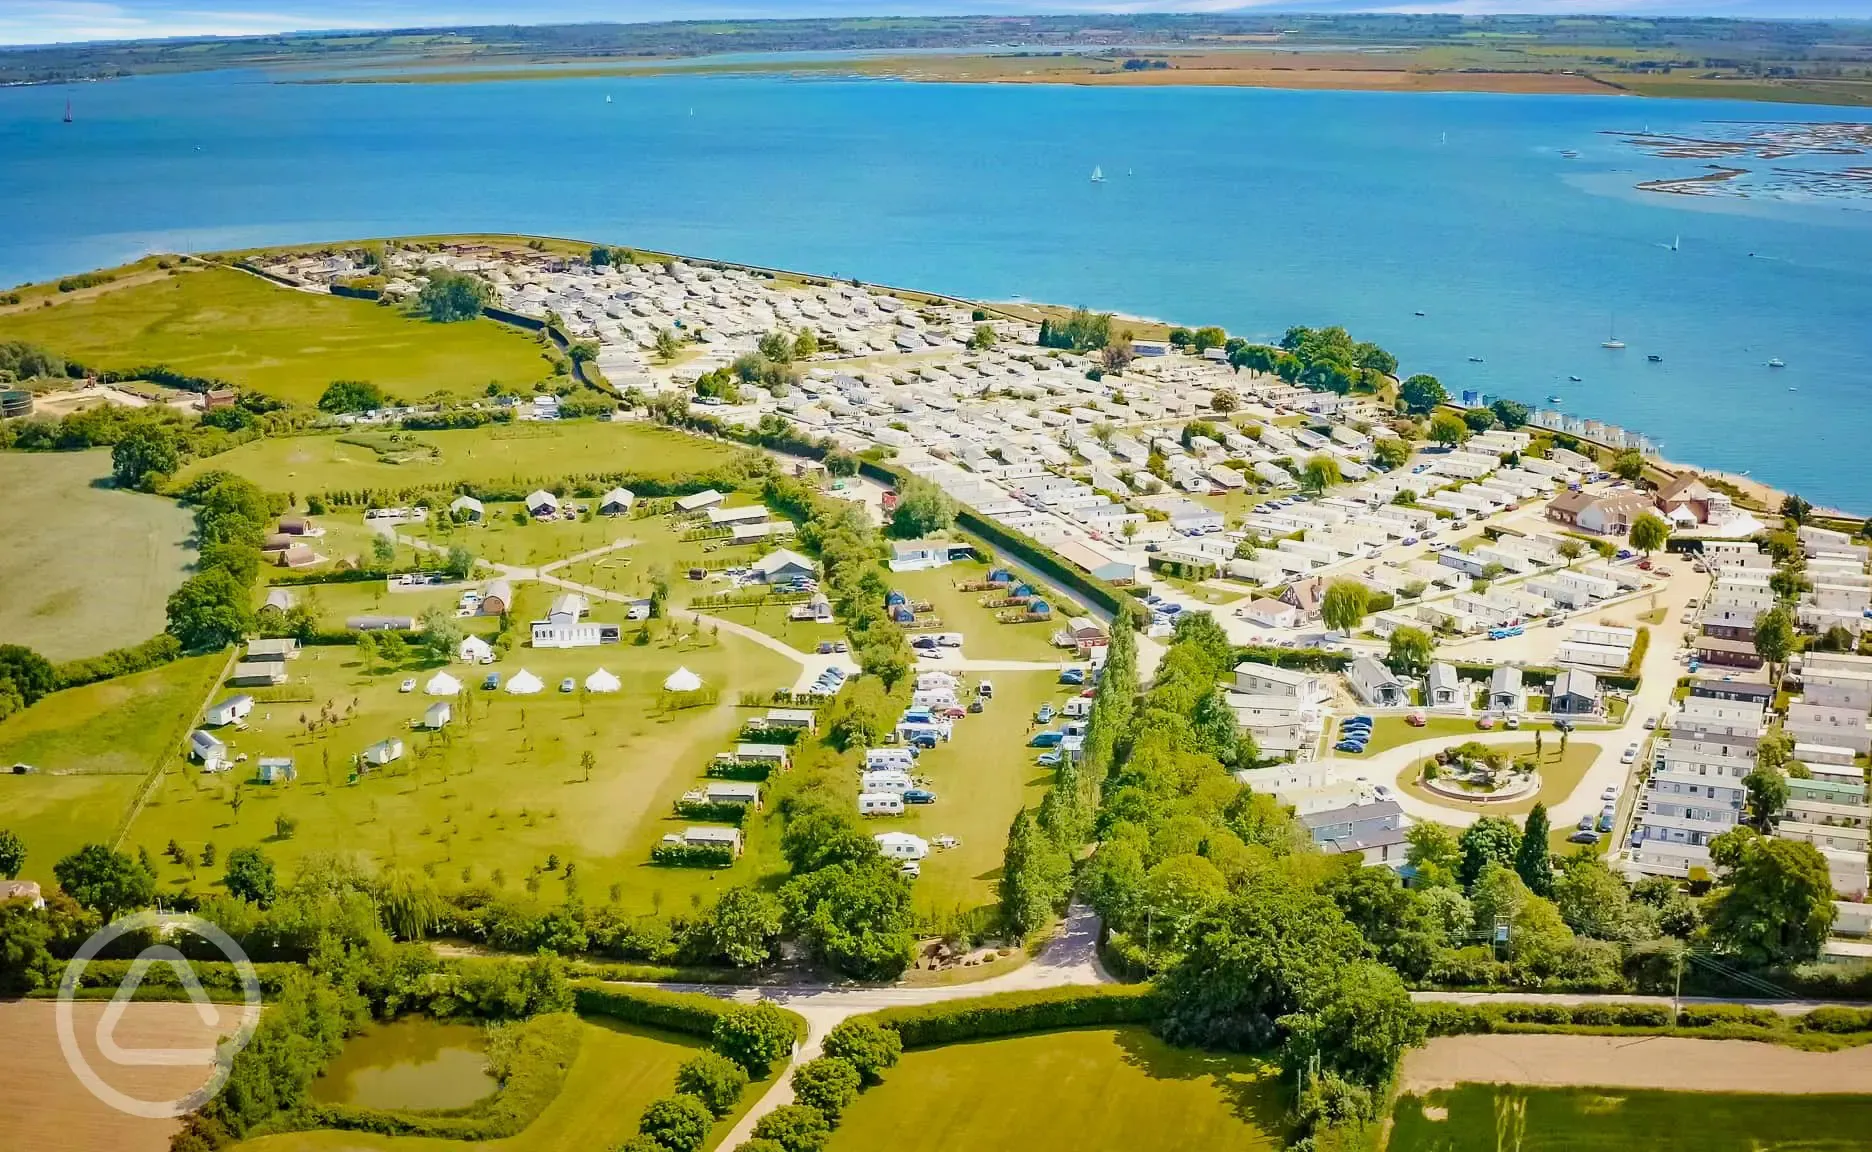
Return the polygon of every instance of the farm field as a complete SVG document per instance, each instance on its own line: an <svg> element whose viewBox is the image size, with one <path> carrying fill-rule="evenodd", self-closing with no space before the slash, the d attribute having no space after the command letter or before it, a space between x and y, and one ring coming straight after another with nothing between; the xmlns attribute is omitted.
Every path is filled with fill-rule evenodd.
<svg viewBox="0 0 1872 1152"><path fill-rule="evenodd" d="M1414 782L1418 767L1415 763L1399 774L1396 786L1421 800L1457 811L1474 811L1494 815L1526 815L1537 801L1551 805L1570 795L1601 751L1599 744L1571 740L1562 756L1557 739L1547 736L1540 762L1541 786L1536 794L1515 801L1496 804L1464 804L1445 796L1433 793ZM1513 758L1534 755L1534 744L1490 745L1490 750Z"/></svg>
<svg viewBox="0 0 1872 1152"><path fill-rule="evenodd" d="M828 1152L943 1152L958 1148L1005 1148L1015 1143L1034 1152L1206 1152L1213 1149L1253 1152L1282 1148L1283 1106L1274 1070L1254 1058L1171 1048L1140 1027L1061 1031L907 1052L883 1084L859 1095L828 1145Z"/></svg>
<svg viewBox="0 0 1872 1152"><path fill-rule="evenodd" d="M0 723L0 767L26 762L39 770L31 775L0 774L0 823L20 835L28 851L24 877L49 882L55 861L86 843L109 839L140 784L160 759L180 743L223 663L222 657L213 655L187 659L137 674L55 693Z"/></svg>
<svg viewBox="0 0 1872 1152"><path fill-rule="evenodd" d="M399 433L394 445L385 433L304 436L257 441L184 468L179 478L184 481L203 471L221 470L245 477L271 490L306 494L325 490L379 487L396 489L459 483L513 483L528 485L586 473L624 473L668 479L716 471L730 463L741 449L697 438L673 430L641 424L582 421L566 423L522 423L461 430Z"/></svg>
<svg viewBox="0 0 1872 1152"><path fill-rule="evenodd" d="M580 1048L558 1096L529 1127L511 1138L482 1142L387 1136L355 1131L296 1132L264 1137L237 1145L245 1152L474 1152L560 1152L567 1149L613 1149L636 1133L638 1119L649 1102L671 1093L677 1066L707 1046L694 1037L631 1027L601 1018L586 1018ZM731 1130L736 1120L765 1091L767 1081L749 1085L738 1111L716 1123L704 1148L714 1148Z"/></svg>
<svg viewBox="0 0 1872 1152"><path fill-rule="evenodd" d="M504 390L527 391L550 375L550 363L535 339L485 318L445 325L414 318L395 308L364 301L291 290L246 273L224 268L191 269L52 307L0 315L0 338L35 342L90 367L121 370L157 365L302 403L313 404L334 379L369 380L396 397L414 401L438 391L458 396L480 395L490 382Z"/></svg>
<svg viewBox="0 0 1872 1152"><path fill-rule="evenodd" d="M965 633L963 652L970 659L985 659L1069 662L1077 657L1052 645L1049 638L1078 610L1051 589L1036 583L1035 588L1054 609L1052 620L1044 622L1004 624L995 619L996 610L980 606L980 601L988 593L961 591L955 584L985 580L991 567L978 561L960 561L941 568L912 572L882 572L888 587L900 591L913 600L926 600L934 604L934 613L943 620L941 630Z"/></svg>
<svg viewBox="0 0 1872 1152"><path fill-rule="evenodd" d="M367 863L396 862L453 882L463 876L517 887L533 878L549 858L576 865L577 879L589 899L617 884L622 905L639 911L748 878L752 859L723 872L652 867L648 853L661 835L683 827L668 806L698 781L707 758L730 745L744 715L735 705L741 691L767 692L795 678L793 664L738 637L689 637L680 643L659 630L657 641L571 650L517 649L492 667L449 666L469 689L454 702L455 719L442 733L415 732L410 725L435 699L420 691L436 665L365 669L351 646L312 646L290 663L288 685L262 692L244 730L222 730L233 755L293 757L298 781L273 785L254 783L252 762L213 777L191 765L171 764L131 830L127 846L157 853L163 882L182 885L198 878L161 854L172 837L195 854L210 841L221 851L263 842L288 875L306 853L342 850ZM721 703L669 713L660 711L661 682L679 665L692 669ZM392 736L405 741L406 756L348 783L353 758L367 746ZM544 691L528 697L478 689L488 671L509 679L524 668L544 682ZM582 679L601 665L624 682L616 694L560 693L560 678ZM564 890L563 871L537 875L543 898L558 899ZM298 823L290 838L279 838L275 821L282 816ZM419 690L405 695L397 690L404 677L415 677ZM587 751L595 758L588 782L579 760Z"/></svg>
<svg viewBox="0 0 1872 1152"><path fill-rule="evenodd" d="M80 452L0 452L0 541L0 585L9 593L0 600L0 638L33 648L54 661L84 657L143 641L164 628L166 599L185 580L192 557L193 518L180 505L162 498L96 484L112 472L108 449Z"/></svg>
<svg viewBox="0 0 1872 1152"><path fill-rule="evenodd" d="M1456 1088L1400 1097L1395 1107L1390 1148L1398 1152L1495 1152L1506 1147L1524 1152L1577 1152L1647 1150L1654 1152L1845 1152L1872 1148L1872 1096L1755 1095L1698 1091L1672 1092L1618 1088L1535 1088L1464 1083Z"/></svg>

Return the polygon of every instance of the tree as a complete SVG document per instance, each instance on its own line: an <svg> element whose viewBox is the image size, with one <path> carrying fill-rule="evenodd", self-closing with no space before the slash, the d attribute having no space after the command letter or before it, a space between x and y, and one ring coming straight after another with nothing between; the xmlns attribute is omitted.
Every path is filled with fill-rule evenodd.
<svg viewBox="0 0 1872 1152"><path fill-rule="evenodd" d="M90 844L55 863L54 874L61 888L82 906L96 912L107 922L115 919L120 913L148 906L155 898L155 878L129 856L100 844Z"/></svg>
<svg viewBox="0 0 1872 1152"><path fill-rule="evenodd" d="M1100 362L1107 372L1121 372L1131 361L1135 354L1130 332L1122 331L1111 335L1100 351Z"/></svg>
<svg viewBox="0 0 1872 1152"><path fill-rule="evenodd" d="M1417 892L1405 888L1395 872L1388 868L1353 867L1328 878L1320 888L1330 896L1346 918L1376 948L1380 959L1412 980L1426 975L1447 934L1430 905L1422 900Z"/></svg>
<svg viewBox="0 0 1872 1152"><path fill-rule="evenodd" d="M1455 884L1463 860L1464 850L1456 834L1448 826L1428 821L1420 821L1412 824L1407 832L1407 863L1411 865L1420 881L1427 886L1447 886Z"/></svg>
<svg viewBox="0 0 1872 1152"><path fill-rule="evenodd" d="M1009 831L999 888L1002 916L1010 931L1024 937L1047 923L1066 896L1070 883L1070 860L1035 823L1024 806L1016 815Z"/></svg>
<svg viewBox="0 0 1872 1152"><path fill-rule="evenodd" d="M717 902L710 915L709 928L713 951L733 966L743 968L757 966L768 960L783 928L782 911L778 900L770 894L751 887L730 888Z"/></svg>
<svg viewBox="0 0 1872 1152"><path fill-rule="evenodd" d="M654 353L659 360L666 363L675 359L681 351L681 341L674 329L664 328L657 331L654 340Z"/></svg>
<svg viewBox="0 0 1872 1152"><path fill-rule="evenodd" d="M1228 414L1238 409L1241 404L1239 396L1233 391L1229 389L1219 389L1213 392L1211 406L1214 411L1223 414Z"/></svg>
<svg viewBox="0 0 1872 1152"><path fill-rule="evenodd" d="M1756 653L1769 665L1771 683L1778 681L1779 668L1786 663L1793 650L1795 633L1793 619L1785 607L1778 605L1756 616L1753 643Z"/></svg>
<svg viewBox="0 0 1872 1152"><path fill-rule="evenodd" d="M825 1116L814 1108L796 1103L779 1107L761 1117L751 1131L757 1141L770 1141L784 1152L820 1152L830 1135L830 1126Z"/></svg>
<svg viewBox="0 0 1872 1152"><path fill-rule="evenodd" d="M829 1056L838 1057L851 1063L858 1071L864 1083L874 1085L882 1082L882 1073L897 1063L902 1053L901 1035L894 1029L882 1027L869 1017L859 1016L842 1021L828 1033L823 1044L823 1050Z"/></svg>
<svg viewBox="0 0 1872 1152"><path fill-rule="evenodd" d="M953 522L955 514L954 503L944 491L929 481L912 478L901 486L897 505L893 513L890 527L892 535L902 539L919 539L947 530Z"/></svg>
<svg viewBox="0 0 1872 1152"><path fill-rule="evenodd" d="M1492 403L1491 407L1497 419L1505 429L1513 430L1521 428L1527 423L1530 411L1526 405L1507 399L1497 399Z"/></svg>
<svg viewBox="0 0 1872 1152"><path fill-rule="evenodd" d="M1457 879L1466 888L1472 887L1484 868L1491 863L1513 868L1520 849L1521 831L1512 821L1504 817L1482 816L1462 832L1458 840L1462 853L1462 859L1457 871Z"/></svg>
<svg viewBox="0 0 1872 1152"><path fill-rule="evenodd" d="M1575 538L1568 537L1561 540L1557 549L1560 555L1569 565L1583 555L1585 550L1585 543Z"/></svg>
<svg viewBox="0 0 1872 1152"><path fill-rule="evenodd" d="M457 545L449 548L443 570L451 579L459 581L468 579L475 570L476 558L467 548Z"/></svg>
<svg viewBox="0 0 1872 1152"><path fill-rule="evenodd" d="M785 364L793 359L794 344L784 331L776 330L764 334L757 340L757 348L761 356L772 362Z"/></svg>
<svg viewBox="0 0 1872 1152"><path fill-rule="evenodd" d="M1193 334L1192 347L1198 354L1211 348L1223 347L1228 339L1225 330L1217 326L1206 326L1197 329Z"/></svg>
<svg viewBox="0 0 1872 1152"><path fill-rule="evenodd" d="M677 1070L676 1089L679 1094L694 1096L702 1101L716 1118L725 1116L732 1112L750 1081L746 1071L733 1060L714 1052L704 1052L683 1063Z"/></svg>
<svg viewBox="0 0 1872 1152"><path fill-rule="evenodd" d="M272 905L277 893L277 886L273 862L257 846L232 849L227 855L224 882L229 893L264 908Z"/></svg>
<svg viewBox="0 0 1872 1152"><path fill-rule="evenodd" d="M397 543L391 535L378 534L372 537L372 554L375 565L380 569L389 569L394 565L397 557Z"/></svg>
<svg viewBox="0 0 1872 1152"><path fill-rule="evenodd" d="M1318 493L1342 482L1343 478L1341 469L1337 459L1327 454L1321 453L1308 458L1302 470L1302 484L1307 490Z"/></svg>
<svg viewBox="0 0 1872 1152"><path fill-rule="evenodd" d="M1394 630L1388 640L1387 664L1400 676L1414 677L1423 675L1428 669L1434 656L1435 642L1430 633L1420 629L1409 627L1399 627Z"/></svg>
<svg viewBox="0 0 1872 1152"><path fill-rule="evenodd" d="M1390 1081L1404 1049L1422 1043L1427 1030L1424 1019L1411 1002L1409 991L1398 973L1380 963L1361 961L1325 973L1325 979L1302 988L1302 1012L1280 1019L1289 1034L1283 1049L1283 1065L1295 1071L1317 1064L1317 1069L1332 1070L1363 1086L1375 1088Z"/></svg>
<svg viewBox="0 0 1872 1152"><path fill-rule="evenodd" d="M0 695L6 695L10 685L11 693L18 696L20 707L29 707L58 688L58 675L55 666L41 654L26 646L13 644L0 644Z"/></svg>
<svg viewBox="0 0 1872 1152"><path fill-rule="evenodd" d="M1486 408L1469 408L1462 411L1460 415L1462 420L1471 431L1477 433L1485 432L1493 428L1496 422L1493 410Z"/></svg>
<svg viewBox="0 0 1872 1152"><path fill-rule="evenodd" d="M1410 444L1400 438L1378 438L1374 443L1373 448L1374 458L1387 469L1395 469L1403 466L1410 458L1412 451Z"/></svg>
<svg viewBox="0 0 1872 1152"><path fill-rule="evenodd" d="M485 306L493 301L492 289L486 282L467 274L432 268L426 273L427 281L417 297L417 310L432 321L443 323L463 321L478 317Z"/></svg>
<svg viewBox="0 0 1872 1152"><path fill-rule="evenodd" d="M450 660L454 657L465 634L452 612L440 605L426 610L421 618L421 634L418 643L430 658L442 661Z"/></svg>
<svg viewBox="0 0 1872 1152"><path fill-rule="evenodd" d="M224 648L254 629L248 589L226 570L216 569L197 574L184 582L167 601L167 629L187 650Z"/></svg>
<svg viewBox="0 0 1872 1152"><path fill-rule="evenodd" d="M1426 374L1416 374L1405 380L1400 387L1399 396L1408 411L1420 415L1428 413L1449 401L1448 393L1436 377Z"/></svg>
<svg viewBox="0 0 1872 1152"><path fill-rule="evenodd" d="M1803 524L1811 514L1812 505L1798 494L1791 494L1783 500L1780 511L1787 521L1797 526Z"/></svg>
<svg viewBox="0 0 1872 1152"><path fill-rule="evenodd" d="M994 347L998 338L995 330L991 324L981 323L976 325L968 342L968 348L975 350L986 350Z"/></svg>
<svg viewBox="0 0 1872 1152"><path fill-rule="evenodd" d="M1453 413L1444 411L1436 414L1430 422L1427 435L1430 440L1445 447L1454 447L1466 442L1470 435L1470 430L1465 422Z"/></svg>
<svg viewBox="0 0 1872 1152"><path fill-rule="evenodd" d="M653 1101L646 1107L639 1124L639 1133L650 1137L669 1152L698 1152L706 1141L715 1116L701 1098L692 1095L678 1094Z"/></svg>
<svg viewBox="0 0 1872 1152"><path fill-rule="evenodd" d="M1833 892L1827 862L1815 847L1805 842L1757 837L1741 842L1738 861L1729 874L1727 886L1714 897L1709 919L1710 939L1720 948L1753 966L1787 966L1817 959L1834 917Z"/></svg>
<svg viewBox="0 0 1872 1152"><path fill-rule="evenodd" d="M1545 804L1537 801L1527 816L1514 861L1514 869L1531 892L1541 897L1551 897L1553 890L1553 879L1549 848L1550 825Z"/></svg>
<svg viewBox="0 0 1872 1152"><path fill-rule="evenodd" d="M168 425L148 418L136 422L112 448L113 481L120 487L151 491L176 472L182 461L182 442L177 432Z"/></svg>
<svg viewBox="0 0 1872 1152"><path fill-rule="evenodd" d="M767 1076L772 1066L790 1053L796 1038L792 1024L784 1013L769 1000L752 1005L735 1005L725 1010L715 1023L712 1034L712 1042L715 1049L744 1068L753 1079Z"/></svg>
<svg viewBox="0 0 1872 1152"><path fill-rule="evenodd" d="M820 1111L832 1125L836 1125L843 1111L857 1095L861 1084L860 1074L853 1064L839 1057L823 1056L800 1065L790 1079L797 1102Z"/></svg>
<svg viewBox="0 0 1872 1152"><path fill-rule="evenodd" d="M0 829L0 879L12 880L17 877L23 868L26 857L26 849L20 837L10 829Z"/></svg>
<svg viewBox="0 0 1872 1152"><path fill-rule="evenodd" d="M1321 605L1322 619L1328 628L1343 632L1350 632L1356 629L1365 616L1370 594L1366 586L1354 579L1334 579L1326 588Z"/></svg>
<svg viewBox="0 0 1872 1152"><path fill-rule="evenodd" d="M802 327L794 339L792 347L792 354L795 359L805 360L815 355L821 350L816 332L809 327Z"/></svg>
<svg viewBox="0 0 1872 1152"><path fill-rule="evenodd" d="M1567 860L1554 887L1553 898L1563 920L1574 931L1596 939L1627 942L1645 938L1653 934L1649 912L1642 906L1633 906L1630 891L1623 880L1596 857L1578 856Z"/></svg>
<svg viewBox="0 0 1872 1152"><path fill-rule="evenodd" d="M1645 512L1638 516L1632 523L1629 530L1629 544L1647 555L1666 545L1670 532L1669 526L1662 518L1651 512Z"/></svg>
<svg viewBox="0 0 1872 1152"><path fill-rule="evenodd" d="M1789 792L1787 781L1780 770L1758 765L1744 780L1750 817L1756 828L1765 834L1772 832L1774 823L1786 806Z"/></svg>
<svg viewBox="0 0 1872 1152"><path fill-rule="evenodd" d="M367 381L349 380L336 380L327 386L316 405L320 410L330 413L355 413L381 409L387 406L387 401L382 389Z"/></svg>

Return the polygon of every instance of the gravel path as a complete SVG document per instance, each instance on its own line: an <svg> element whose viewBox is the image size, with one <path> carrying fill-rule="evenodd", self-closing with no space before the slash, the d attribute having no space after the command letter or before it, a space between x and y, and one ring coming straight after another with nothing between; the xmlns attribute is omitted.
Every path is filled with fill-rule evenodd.
<svg viewBox="0 0 1872 1152"><path fill-rule="evenodd" d="M1400 1086L1409 1093L1469 1083L1517 1084L1543 1087L1590 1086L1617 1088L1779 1094L1861 1094L1872 1090L1872 1046L1827 1053L1806 1052L1770 1043L1740 1040L1711 1040L1658 1036L1613 1037L1546 1034L1439 1037L1405 1055Z"/></svg>

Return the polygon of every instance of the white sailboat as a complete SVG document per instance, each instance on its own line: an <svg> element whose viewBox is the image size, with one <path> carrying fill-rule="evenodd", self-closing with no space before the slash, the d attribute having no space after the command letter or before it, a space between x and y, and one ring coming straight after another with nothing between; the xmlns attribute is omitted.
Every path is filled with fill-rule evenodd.
<svg viewBox="0 0 1872 1152"><path fill-rule="evenodd" d="M611 104L613 101L612 95L606 94L604 103Z"/></svg>
<svg viewBox="0 0 1872 1152"><path fill-rule="evenodd" d="M1100 167L1095 165L1090 178L1091 182L1096 183L1100 183L1104 182L1105 178Z"/></svg>
<svg viewBox="0 0 1872 1152"><path fill-rule="evenodd" d="M1616 337L1615 317L1611 325L1611 330L1608 339L1602 342L1602 348L1610 350L1624 350L1628 345Z"/></svg>
<svg viewBox="0 0 1872 1152"><path fill-rule="evenodd" d="M1671 251L1676 252L1680 250L1681 244L1681 236L1677 234L1674 238L1670 248Z"/></svg>

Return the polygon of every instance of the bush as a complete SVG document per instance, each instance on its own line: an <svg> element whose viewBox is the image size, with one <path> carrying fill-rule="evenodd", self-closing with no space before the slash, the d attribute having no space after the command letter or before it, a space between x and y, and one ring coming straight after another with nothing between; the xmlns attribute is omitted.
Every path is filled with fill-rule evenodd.
<svg viewBox="0 0 1872 1152"><path fill-rule="evenodd" d="M629 1023L707 1038L713 1037L719 1021L735 1006L728 1002L700 994L670 992L652 988L623 988L586 982L574 988L576 1011L582 1015L603 1016Z"/></svg>
<svg viewBox="0 0 1872 1152"><path fill-rule="evenodd" d="M1687 1027L1705 1027L1715 1025L1741 1025L1746 1027L1777 1028L1785 1021L1779 1014L1770 1009L1728 1004L1698 1004L1684 1006L1679 1017L1680 1025Z"/></svg>
<svg viewBox="0 0 1872 1152"><path fill-rule="evenodd" d="M714 1114L700 1098L691 1095L680 1094L655 1100L646 1108L639 1125L640 1134L650 1137L669 1152L699 1152L706 1140L714 1121Z"/></svg>
<svg viewBox="0 0 1872 1152"><path fill-rule="evenodd" d="M1482 946L1471 946L1438 956L1428 975L1429 982L1436 985L1463 987L1492 986L1504 982L1508 967L1495 959L1489 948Z"/></svg>
<svg viewBox="0 0 1872 1152"><path fill-rule="evenodd" d="M1795 1019L1795 1027L1802 1031L1847 1034L1872 1031L1872 1009L1859 1009L1832 1007L1821 1007Z"/></svg>
<svg viewBox="0 0 1872 1152"><path fill-rule="evenodd" d="M720 1053L741 1066L754 1078L766 1077L773 1064L789 1055L799 1035L795 1020L772 1003L764 1001L754 1005L729 1005L715 1023L712 1033L713 1047Z"/></svg>
<svg viewBox="0 0 1872 1152"><path fill-rule="evenodd" d="M865 1084L874 1085L881 1083L883 1071L895 1065L901 1056L903 1045L901 1037L895 1030L881 1026L871 1017L861 1016L848 1019L835 1026L826 1037L822 1048L826 1055L846 1060L856 1068Z"/></svg>
<svg viewBox="0 0 1872 1152"><path fill-rule="evenodd" d="M785 1152L820 1152L830 1135L830 1126L825 1117L815 1109L804 1105L793 1104L779 1107L758 1120L753 1130L754 1138L770 1140Z"/></svg>
<svg viewBox="0 0 1872 1152"><path fill-rule="evenodd" d="M861 1085L860 1072L850 1061L838 1057L824 1056L807 1062L796 1069L791 1079L796 1098L800 1103L819 1110L831 1125L836 1125L844 1109L856 1096Z"/></svg>
<svg viewBox="0 0 1872 1152"><path fill-rule="evenodd" d="M664 866L706 868L730 868L734 862L734 852L727 847L711 845L660 844L652 849L651 858L653 863Z"/></svg>
<svg viewBox="0 0 1872 1152"><path fill-rule="evenodd" d="M706 1052L687 1061L678 1068L676 1082L677 1092L701 1099L716 1117L726 1116L739 1101L749 1081L746 1071L734 1061L715 1052Z"/></svg>
<svg viewBox="0 0 1872 1152"><path fill-rule="evenodd" d="M1156 1021L1161 1011L1154 989L1148 985L1105 985L1013 992L902 1009L887 1009L870 1017L879 1025L897 1032L906 1050L964 1040L1067 1028Z"/></svg>

